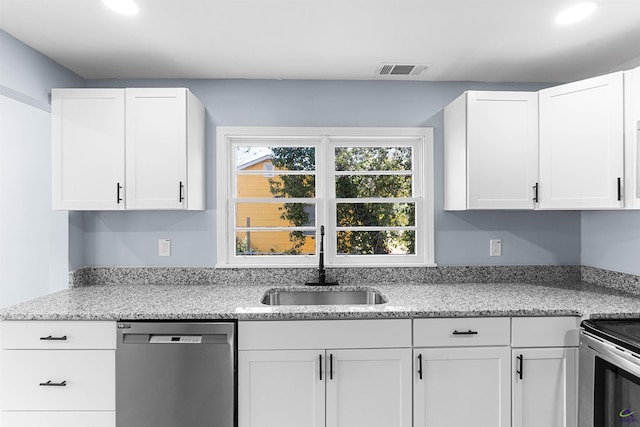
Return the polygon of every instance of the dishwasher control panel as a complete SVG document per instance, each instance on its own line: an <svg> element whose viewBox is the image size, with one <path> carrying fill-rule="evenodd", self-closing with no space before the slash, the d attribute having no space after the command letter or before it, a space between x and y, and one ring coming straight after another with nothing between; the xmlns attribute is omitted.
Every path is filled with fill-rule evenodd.
<svg viewBox="0 0 640 427"><path fill-rule="evenodd" d="M149 342L152 343L202 343L202 335L151 335Z"/></svg>

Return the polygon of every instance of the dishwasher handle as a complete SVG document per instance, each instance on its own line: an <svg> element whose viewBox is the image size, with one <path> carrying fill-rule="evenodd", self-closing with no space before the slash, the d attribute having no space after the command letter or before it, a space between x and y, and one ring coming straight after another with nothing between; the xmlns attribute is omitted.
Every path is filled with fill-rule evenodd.
<svg viewBox="0 0 640 427"><path fill-rule="evenodd" d="M118 324L118 345L141 344L155 345L166 344L181 344L185 345L204 344L215 344L228 345L235 349L236 327L236 322L158 322L132 321L120 320Z"/></svg>
<svg viewBox="0 0 640 427"><path fill-rule="evenodd" d="M187 334L167 334L163 333L157 334L138 334L128 333L122 335L122 344L184 344L188 345L199 344L229 344L228 336L225 334L205 334L201 335Z"/></svg>

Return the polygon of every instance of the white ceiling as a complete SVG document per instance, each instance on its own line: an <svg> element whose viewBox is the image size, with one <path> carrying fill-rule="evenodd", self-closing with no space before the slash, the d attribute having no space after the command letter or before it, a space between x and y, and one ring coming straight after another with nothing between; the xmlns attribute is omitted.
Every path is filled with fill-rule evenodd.
<svg viewBox="0 0 640 427"><path fill-rule="evenodd" d="M577 0L137 0L141 13L132 17L117 15L106 8L100 0L0 0L0 28L85 78L249 78L272 79L345 79L374 80L380 63L428 63L432 68L413 80L517 82L565 82L640 65L640 0L600 0L596 13L583 22L569 26L559 26L554 23L555 14Z"/></svg>

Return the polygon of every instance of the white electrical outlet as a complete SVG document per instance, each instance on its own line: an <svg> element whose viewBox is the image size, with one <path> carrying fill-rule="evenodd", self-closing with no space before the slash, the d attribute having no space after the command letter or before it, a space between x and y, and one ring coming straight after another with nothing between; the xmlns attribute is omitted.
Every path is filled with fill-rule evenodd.
<svg viewBox="0 0 640 427"><path fill-rule="evenodd" d="M501 256L501 239L490 239L490 256L493 257L497 257Z"/></svg>
<svg viewBox="0 0 640 427"><path fill-rule="evenodd" d="M158 255L162 257L167 257L171 255L171 243L170 239L159 239L158 242Z"/></svg>

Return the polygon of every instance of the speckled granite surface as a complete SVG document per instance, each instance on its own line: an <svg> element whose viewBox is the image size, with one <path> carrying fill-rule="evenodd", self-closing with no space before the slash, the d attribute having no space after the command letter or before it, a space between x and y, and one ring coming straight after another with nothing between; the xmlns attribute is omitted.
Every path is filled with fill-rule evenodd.
<svg viewBox="0 0 640 427"><path fill-rule="evenodd" d="M190 268L160 267L89 267L76 270L70 273L70 283L72 287L115 284L122 285L151 284L224 284L270 284L274 286L288 286L315 280L318 272L313 268ZM463 266L380 268L349 268L327 269L327 281L338 281L344 285L368 285L382 282L397 283L483 283L518 282L580 281L581 271L580 266L570 265L553 266L549 265L532 265L530 266Z"/></svg>
<svg viewBox="0 0 640 427"><path fill-rule="evenodd" d="M75 319L90 320L145 319L301 319L443 317L478 316L513 316L578 315L586 318L623 317L640 317L640 296L590 284L561 282L549 283L385 283L370 285L381 293L389 302L374 306L267 306L260 303L265 292L274 287L266 284L154 285L98 285L72 288L5 309L0 312L0 318L7 320L52 320Z"/></svg>
<svg viewBox="0 0 640 427"><path fill-rule="evenodd" d="M585 282L623 291L640 295L640 276L618 272L607 270L586 266L581 266L581 280Z"/></svg>

